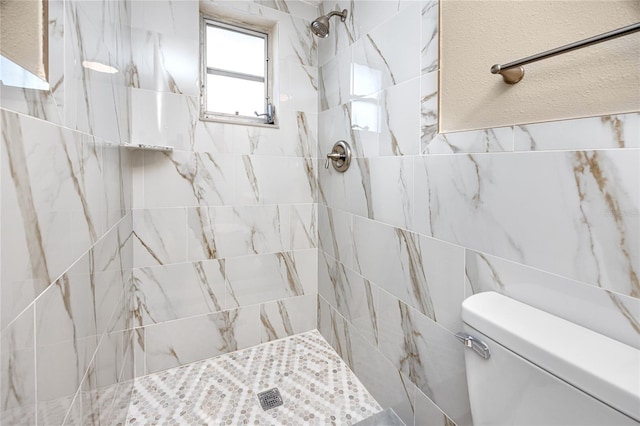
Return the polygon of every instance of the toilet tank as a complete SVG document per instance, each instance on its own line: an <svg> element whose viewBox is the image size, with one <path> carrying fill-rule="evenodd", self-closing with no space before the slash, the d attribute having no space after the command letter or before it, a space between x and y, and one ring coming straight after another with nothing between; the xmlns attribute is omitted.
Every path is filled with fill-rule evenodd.
<svg viewBox="0 0 640 426"><path fill-rule="evenodd" d="M470 401L474 425L545 425L640 425L640 351L617 341L560 318L494 292L485 292L469 297L462 304L462 317L466 334L485 343L490 351L489 357L475 345L477 350L465 350L465 359Z"/></svg>

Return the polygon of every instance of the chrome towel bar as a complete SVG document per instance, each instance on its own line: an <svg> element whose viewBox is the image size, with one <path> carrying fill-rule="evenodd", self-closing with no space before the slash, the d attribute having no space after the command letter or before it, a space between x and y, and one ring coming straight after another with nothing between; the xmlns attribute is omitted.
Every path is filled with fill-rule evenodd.
<svg viewBox="0 0 640 426"><path fill-rule="evenodd" d="M569 52L575 50L634 33L640 31L640 22L587 38L583 40L572 43L511 62L502 65L496 64L491 67L491 73L502 75L504 82L510 84L515 84L522 80L524 76L524 70L523 65L535 62Z"/></svg>

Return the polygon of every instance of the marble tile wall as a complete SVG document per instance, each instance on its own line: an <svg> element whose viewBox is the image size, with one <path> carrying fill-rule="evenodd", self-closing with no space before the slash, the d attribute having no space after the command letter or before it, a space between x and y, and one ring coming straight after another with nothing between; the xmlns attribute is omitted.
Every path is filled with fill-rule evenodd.
<svg viewBox="0 0 640 426"><path fill-rule="evenodd" d="M639 113L617 115L444 134L438 134L438 1L376 2L378 1L323 1L321 11L349 9L346 23L332 22L331 36L318 42L319 89L318 152L321 158L339 138L350 142L355 156L350 169L344 174L318 167L318 328L384 408L392 407L407 424L471 424L462 346L453 336L461 327L460 306L464 298L481 291L497 291L636 347L640 347L640 150Z"/></svg>
<svg viewBox="0 0 640 426"><path fill-rule="evenodd" d="M133 375L133 352L128 300L133 258L131 199L131 161L129 152L120 145L129 141L130 127L128 68L130 61L130 3L126 1L101 1L51 0L49 4L50 90L43 92L0 85L0 126L2 137L0 148L0 264L0 424L80 424L117 423L122 413L112 408L128 403ZM85 59L116 67L120 71L109 76L81 67Z"/></svg>
<svg viewBox="0 0 640 426"><path fill-rule="evenodd" d="M199 2L191 1L133 1L132 6L132 35L134 79L132 83L132 141L138 143L166 145L175 148L172 153L138 152L133 158L133 241L134 263L131 310L134 323L137 376L159 371L316 328L317 266L317 86L317 42L307 26L317 13L315 6L297 1L210 1L223 13L266 19L278 25L276 71L280 94L276 106L279 129L199 121Z"/></svg>

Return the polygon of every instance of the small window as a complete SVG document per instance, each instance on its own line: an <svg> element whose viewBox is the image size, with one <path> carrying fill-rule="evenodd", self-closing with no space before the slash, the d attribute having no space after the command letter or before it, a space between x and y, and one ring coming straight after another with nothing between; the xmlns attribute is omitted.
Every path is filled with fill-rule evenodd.
<svg viewBox="0 0 640 426"><path fill-rule="evenodd" d="M270 61L270 43L268 31L236 26L202 16L202 43L201 118L207 120L223 121L244 124L275 124L274 109L272 103Z"/></svg>

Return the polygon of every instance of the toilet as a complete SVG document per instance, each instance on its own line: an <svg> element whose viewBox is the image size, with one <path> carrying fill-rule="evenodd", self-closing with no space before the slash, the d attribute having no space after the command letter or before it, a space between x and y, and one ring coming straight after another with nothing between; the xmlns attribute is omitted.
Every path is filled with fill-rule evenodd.
<svg viewBox="0 0 640 426"><path fill-rule="evenodd" d="M549 426L554 425L596 425L607 426L640 424L640 351L634 348L573 323L494 292L485 292L468 297L462 304L463 331L455 336L466 345L465 360L471 410L474 426L523 425Z"/></svg>

